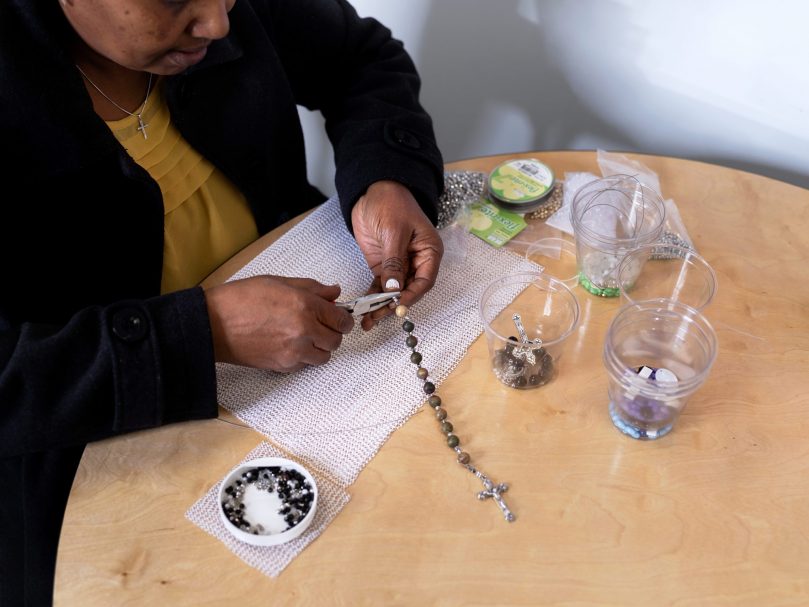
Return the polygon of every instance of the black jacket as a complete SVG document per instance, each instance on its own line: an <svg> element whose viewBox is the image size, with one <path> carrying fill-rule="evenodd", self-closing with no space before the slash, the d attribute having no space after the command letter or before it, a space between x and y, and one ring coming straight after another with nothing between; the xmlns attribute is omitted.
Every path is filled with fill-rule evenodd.
<svg viewBox="0 0 809 607"><path fill-rule="evenodd" d="M11 158L0 165L0 256L3 266L0 303L0 605L50 604L56 548L63 511L75 470L86 442L169 423L217 416L215 373L209 324L200 288L160 296L163 237L163 206L158 186L128 155L97 115L68 53L70 31L55 1L6 0L0 4L0 137ZM428 117L418 102L419 79L401 44L374 20L362 19L343 0L239 0L230 14L231 31L227 38L213 43L203 63L163 82L173 121L188 142L225 173L246 196L261 234L322 201L322 195L307 183L303 140L296 104L322 111L335 152L338 190L347 222L353 202L375 181L391 178L408 186L431 217L442 182L442 163Z"/></svg>

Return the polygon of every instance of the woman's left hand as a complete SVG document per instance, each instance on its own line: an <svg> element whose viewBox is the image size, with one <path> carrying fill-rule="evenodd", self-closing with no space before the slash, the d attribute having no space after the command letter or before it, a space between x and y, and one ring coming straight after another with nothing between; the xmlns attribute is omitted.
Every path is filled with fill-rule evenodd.
<svg viewBox="0 0 809 607"><path fill-rule="evenodd" d="M439 233L424 213L410 191L400 183L392 181L380 181L371 185L352 209L352 221L355 238L374 276L371 292L401 290L401 304L409 306L416 302L434 286L443 252L443 245ZM391 313L390 309L385 308L365 315L362 321L362 328L369 331L379 319ZM387 286L395 280L401 287Z"/></svg>

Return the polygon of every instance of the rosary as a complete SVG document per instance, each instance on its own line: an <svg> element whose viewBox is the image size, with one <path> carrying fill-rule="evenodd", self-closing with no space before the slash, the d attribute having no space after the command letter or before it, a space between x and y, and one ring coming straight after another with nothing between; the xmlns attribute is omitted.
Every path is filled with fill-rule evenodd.
<svg viewBox="0 0 809 607"><path fill-rule="evenodd" d="M408 308L400 304L397 297L395 301L397 305L395 312L396 316L403 320L402 328L407 335L405 343L411 351L410 358L411 363L418 365L416 375L423 383L423 391L428 397L427 403L434 409L435 416L440 425L441 432L446 435L447 445L457 453L457 462L478 478L484 486L484 490L478 492L476 497L480 500L493 499L501 510L506 521L513 522L515 517L506 504L502 496L508 489L508 485L504 483L495 484L492 480L470 463L471 459L470 455L461 449L459 437L453 433L454 428L451 422L447 420L447 410L442 406L442 400L435 392L436 388L434 384L428 380L429 373L425 367L421 366L422 356L416 349L419 340L413 333L415 326L408 315Z"/></svg>

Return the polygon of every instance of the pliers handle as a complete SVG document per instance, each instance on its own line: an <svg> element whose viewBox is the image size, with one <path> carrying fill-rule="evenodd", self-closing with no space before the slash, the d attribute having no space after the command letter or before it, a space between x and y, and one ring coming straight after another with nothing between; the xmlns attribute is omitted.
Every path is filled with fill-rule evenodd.
<svg viewBox="0 0 809 607"><path fill-rule="evenodd" d="M377 310L386 306L400 296L400 290L366 295L350 301L342 302L335 302L338 307L345 309L353 315L359 316Z"/></svg>

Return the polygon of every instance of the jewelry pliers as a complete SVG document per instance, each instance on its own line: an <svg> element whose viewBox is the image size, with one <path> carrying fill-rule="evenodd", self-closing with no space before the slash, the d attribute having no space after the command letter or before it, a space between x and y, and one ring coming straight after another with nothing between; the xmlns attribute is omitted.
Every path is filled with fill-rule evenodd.
<svg viewBox="0 0 809 607"><path fill-rule="evenodd" d="M400 296L401 291L391 291L389 292L377 293L366 295L350 301L342 302L335 302L338 307L345 309L353 315L359 316L377 310L386 306Z"/></svg>

